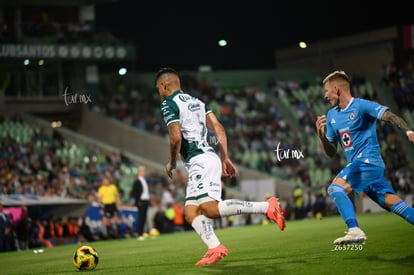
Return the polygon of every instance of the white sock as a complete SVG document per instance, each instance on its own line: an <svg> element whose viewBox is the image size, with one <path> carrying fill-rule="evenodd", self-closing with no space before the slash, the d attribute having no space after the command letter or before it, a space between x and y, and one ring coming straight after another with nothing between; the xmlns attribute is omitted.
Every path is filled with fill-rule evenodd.
<svg viewBox="0 0 414 275"><path fill-rule="evenodd" d="M244 201L240 200L232 199L231 200L227 200L221 201L218 203L218 209L221 216L224 217L234 215L238 215L247 213L254 214L259 214L257 213L265 214L268 208L269 204L267 201L259 202Z"/></svg>
<svg viewBox="0 0 414 275"><path fill-rule="evenodd" d="M192 225L192 226L201 238L203 242L207 245L208 249L214 248L221 244L217 237L214 231L214 226L213 228L212 220L203 215L199 215L193 220Z"/></svg>

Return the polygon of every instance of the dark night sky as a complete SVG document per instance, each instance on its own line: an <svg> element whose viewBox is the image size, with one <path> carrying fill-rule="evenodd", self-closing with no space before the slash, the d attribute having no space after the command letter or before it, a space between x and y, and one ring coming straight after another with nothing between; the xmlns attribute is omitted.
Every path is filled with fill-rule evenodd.
<svg viewBox="0 0 414 275"><path fill-rule="evenodd" d="M360 1L319 1L316 5L315 1L242 1L193 1L189 4L184 4L179 1L138 1L116 0L111 3L97 6L96 11L96 22L98 30L110 31L118 37L136 44L137 54L135 69L141 71L153 71L165 66L170 66L180 70L196 70L199 65L209 64L215 69L257 69L275 68L273 55L275 49L294 46L301 40L311 42L402 24L414 24L414 14L407 1L401 1L404 5L394 1L392 6L378 3L374 5ZM226 39L229 45L224 48L217 47L218 39ZM371 5L370 9L361 5Z"/></svg>

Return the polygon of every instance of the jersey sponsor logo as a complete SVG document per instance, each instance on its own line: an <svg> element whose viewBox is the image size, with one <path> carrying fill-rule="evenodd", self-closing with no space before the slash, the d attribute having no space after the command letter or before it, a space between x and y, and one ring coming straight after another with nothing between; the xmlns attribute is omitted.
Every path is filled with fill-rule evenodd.
<svg viewBox="0 0 414 275"><path fill-rule="evenodd" d="M177 97L182 101L185 102L191 99L192 97L189 95L181 94Z"/></svg>
<svg viewBox="0 0 414 275"><path fill-rule="evenodd" d="M345 130L345 131L340 132L340 139L343 147L345 151L350 150L353 148L353 144L351 135L349 130Z"/></svg>
<svg viewBox="0 0 414 275"><path fill-rule="evenodd" d="M211 182L210 181L209 186L213 188L216 187L221 187L221 183Z"/></svg>
<svg viewBox="0 0 414 275"><path fill-rule="evenodd" d="M188 110L192 112L194 112L200 110L201 107L199 103L190 103L188 106Z"/></svg>

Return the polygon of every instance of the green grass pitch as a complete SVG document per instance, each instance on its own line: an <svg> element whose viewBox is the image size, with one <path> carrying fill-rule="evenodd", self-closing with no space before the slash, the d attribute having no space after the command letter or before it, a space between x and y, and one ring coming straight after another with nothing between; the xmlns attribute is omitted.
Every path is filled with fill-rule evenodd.
<svg viewBox="0 0 414 275"><path fill-rule="evenodd" d="M96 248L99 254L100 262L94 271L77 271L72 263L72 254L79 245L68 245L45 249L43 253L36 254L31 250L16 252L0 253L0 275L47 274L69 274L90 273L98 275L111 274L232 274L340 274L414 274L414 227L399 217L391 213L377 213L358 215L360 225L368 236L366 244L362 246L351 246L341 249L333 245L332 241L343 234L346 228L339 216L327 217L321 220L288 221L285 231L281 232L275 224L244 226L215 230L221 241L229 250L229 255L215 265L198 267L193 265L206 253L206 248L195 232L165 234L153 239L149 238L144 241L138 241L134 238L121 240L103 241L87 244Z"/></svg>

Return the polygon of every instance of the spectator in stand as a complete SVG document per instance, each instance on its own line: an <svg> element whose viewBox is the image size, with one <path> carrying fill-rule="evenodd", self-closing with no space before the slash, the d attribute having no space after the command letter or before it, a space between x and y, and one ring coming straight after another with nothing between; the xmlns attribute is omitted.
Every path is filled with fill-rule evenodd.
<svg viewBox="0 0 414 275"><path fill-rule="evenodd" d="M313 204L313 214L315 218L320 220L326 213L327 206L325 197L322 191L321 191L317 193L315 201Z"/></svg>
<svg viewBox="0 0 414 275"><path fill-rule="evenodd" d="M91 242L95 241L99 239L98 237L94 236L90 227L87 222L87 217L83 215L82 220L79 229L79 234L80 242L82 243L87 242Z"/></svg>
<svg viewBox="0 0 414 275"><path fill-rule="evenodd" d="M293 190L294 209L294 215L295 219L301 219L305 218L305 214L304 199L303 192L302 188L298 185L296 185L294 191Z"/></svg>
<svg viewBox="0 0 414 275"><path fill-rule="evenodd" d="M175 199L174 200L173 192L171 191L173 188L173 186L168 184L164 185L161 185L162 190L161 197L161 203L163 208L166 209L168 205L174 203Z"/></svg>
<svg viewBox="0 0 414 275"><path fill-rule="evenodd" d="M157 211L154 217L154 228L155 228L161 233L170 233L174 231L174 226L173 221L168 218L166 214L166 208L165 210L159 202L156 207L157 207Z"/></svg>
<svg viewBox="0 0 414 275"><path fill-rule="evenodd" d="M181 232L185 230L184 227L185 220L184 213L184 202L183 200L179 200L173 203L174 214L175 213L173 221L174 222L175 232Z"/></svg>
<svg viewBox="0 0 414 275"><path fill-rule="evenodd" d="M63 220L63 218L59 216L53 219L51 225L51 232L55 233L54 234L54 237L57 245L61 245L65 244L66 241L65 240L68 235L68 229L66 225Z"/></svg>
<svg viewBox="0 0 414 275"><path fill-rule="evenodd" d="M134 233L134 229L133 228L129 222L127 216L122 214L120 220L118 227L119 237L122 238L128 238L132 237Z"/></svg>
<svg viewBox="0 0 414 275"><path fill-rule="evenodd" d="M18 222L17 221L16 227L15 229L17 238L19 243L19 247L22 251L23 250L27 249L29 244L29 232L30 222L27 211L27 207L26 206L22 206L22 215Z"/></svg>
<svg viewBox="0 0 414 275"><path fill-rule="evenodd" d="M3 210L4 208L2 204L0 204L0 252L6 252L11 250L12 248L12 222L8 214L6 214Z"/></svg>
<svg viewBox="0 0 414 275"><path fill-rule="evenodd" d="M44 220L35 219L31 225L29 232L29 248L35 248L46 247L51 248L55 247L51 240L45 238L45 228L44 224L48 221Z"/></svg>
<svg viewBox="0 0 414 275"><path fill-rule="evenodd" d="M79 242L79 226L78 219L75 217L68 217L66 223L65 223L67 231L67 235L65 237L65 243L70 244L75 244Z"/></svg>

